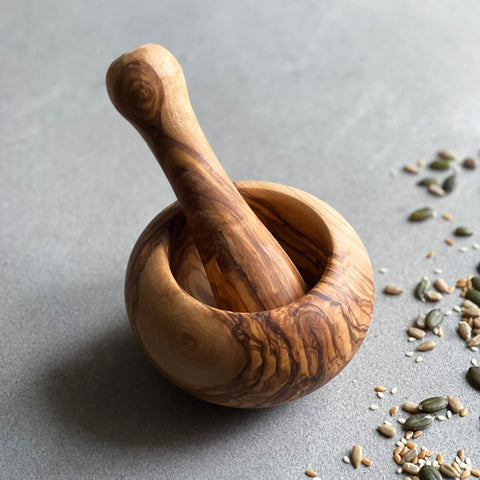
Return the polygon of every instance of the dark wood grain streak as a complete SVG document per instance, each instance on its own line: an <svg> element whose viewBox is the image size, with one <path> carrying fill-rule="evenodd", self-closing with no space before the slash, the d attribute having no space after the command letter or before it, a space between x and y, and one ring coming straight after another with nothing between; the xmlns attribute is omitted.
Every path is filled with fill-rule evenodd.
<svg viewBox="0 0 480 480"><path fill-rule="evenodd" d="M222 405L256 408L278 405L308 394L327 382L341 371L359 348L368 328L373 307L373 275L365 248L351 226L329 206L312 196L293 188L262 182L241 182L236 184L242 195L269 227L273 235L292 252L307 278L313 279L310 290L302 297L275 309L253 313L224 311L207 304L213 298L208 292L208 281L186 224L178 205L173 205L153 220L138 240L129 262L126 279L126 299L128 314L136 335L151 360L166 377L199 398Z"/></svg>
<svg viewBox="0 0 480 480"><path fill-rule="evenodd" d="M257 311L268 310L288 303L302 296L306 290L305 282L291 259L254 213L236 189L219 163L200 127L190 104L183 73L177 61L166 49L157 45L146 45L119 57L110 67L107 74L107 88L112 102L122 115L134 125L150 147L172 186L190 229L218 306L224 309L235 311Z"/></svg>

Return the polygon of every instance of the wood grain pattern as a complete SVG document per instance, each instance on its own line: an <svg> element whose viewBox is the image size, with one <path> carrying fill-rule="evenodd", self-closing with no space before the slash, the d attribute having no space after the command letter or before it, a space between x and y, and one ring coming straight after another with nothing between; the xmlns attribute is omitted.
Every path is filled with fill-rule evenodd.
<svg viewBox="0 0 480 480"><path fill-rule="evenodd" d="M190 104L182 70L171 53L159 45L147 45L119 57L110 67L107 74L107 87L111 100L120 113L136 127L151 148L174 190L193 236L218 306L223 309L235 311L257 311L268 310L288 303L302 296L306 290L306 284L292 261L268 230L259 220L235 188L216 158L197 121Z"/></svg>
<svg viewBox="0 0 480 480"><path fill-rule="evenodd" d="M265 182L241 182L236 184L243 197L288 253L308 283L310 290L302 297L275 309L252 313L227 311L215 308L212 293L186 222L178 204L173 204L154 219L139 238L132 253L127 270L125 291L128 315L137 338L152 361L163 374L176 384L199 398L225 406L256 408L278 405L310 393L337 375L353 357L367 332L373 307L374 289L372 272L367 253L361 241L348 222L329 206L315 197L290 187Z"/></svg>

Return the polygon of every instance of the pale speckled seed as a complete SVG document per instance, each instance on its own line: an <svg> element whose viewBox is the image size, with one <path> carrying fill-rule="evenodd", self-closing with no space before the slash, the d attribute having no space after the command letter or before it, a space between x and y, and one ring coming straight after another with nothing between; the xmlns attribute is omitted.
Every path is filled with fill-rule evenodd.
<svg viewBox="0 0 480 480"><path fill-rule="evenodd" d="M403 293L404 291L402 288L396 285L391 284L387 284L384 289L384 293L388 295L399 295Z"/></svg>
<svg viewBox="0 0 480 480"><path fill-rule="evenodd" d="M449 286L446 281L446 280L440 277L439 277L434 281L434 285L437 290L442 293L447 293L447 295L449 290Z"/></svg>
<svg viewBox="0 0 480 480"><path fill-rule="evenodd" d="M363 448L359 445L357 444L353 446L351 454L351 458L354 468L358 468L360 464L363 457Z"/></svg>
<svg viewBox="0 0 480 480"><path fill-rule="evenodd" d="M424 342L423 342L417 346L417 351L419 351L424 352L429 351L435 348L435 342L432 340L428 340Z"/></svg>
<svg viewBox="0 0 480 480"><path fill-rule="evenodd" d="M389 438L393 438L396 434L396 429L390 424L385 423L381 425L379 425L376 430L384 436Z"/></svg>
<svg viewBox="0 0 480 480"><path fill-rule="evenodd" d="M455 397L451 396L447 396L449 409L450 408L454 413L459 413L464 407L464 406L460 400Z"/></svg>
<svg viewBox="0 0 480 480"><path fill-rule="evenodd" d="M407 401L402 405L402 409L410 413L418 413L419 411L418 407L418 403L411 401Z"/></svg>
<svg viewBox="0 0 480 480"><path fill-rule="evenodd" d="M465 321L461 321L458 325L458 333L461 338L465 341L466 341L470 340L471 336L472 329L470 325L466 322Z"/></svg>
<svg viewBox="0 0 480 480"><path fill-rule="evenodd" d="M441 466L440 464L439 470L443 475L449 478L460 478L460 474L451 466L445 463L444 462Z"/></svg>
<svg viewBox="0 0 480 480"><path fill-rule="evenodd" d="M409 327L407 330L408 335L417 339L421 339L424 338L425 334L425 331L422 329L415 327Z"/></svg>

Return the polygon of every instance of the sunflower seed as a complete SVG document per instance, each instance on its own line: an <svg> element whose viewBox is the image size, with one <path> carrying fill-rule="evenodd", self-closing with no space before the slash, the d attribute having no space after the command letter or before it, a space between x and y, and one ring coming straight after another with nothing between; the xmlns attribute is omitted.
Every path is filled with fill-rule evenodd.
<svg viewBox="0 0 480 480"><path fill-rule="evenodd" d="M415 448L411 448L411 449L407 451L408 452L404 454L403 459L402 457L403 462L411 462L417 455L417 451Z"/></svg>
<svg viewBox="0 0 480 480"><path fill-rule="evenodd" d="M417 210L411 213L409 217L409 221L416 222L427 220L429 218L431 218L435 216L434 210L428 207L426 207Z"/></svg>
<svg viewBox="0 0 480 480"><path fill-rule="evenodd" d="M480 307L471 301L469 300L465 300L462 305L462 316L468 317L471 318L480 317Z"/></svg>
<svg viewBox="0 0 480 480"><path fill-rule="evenodd" d="M351 456L352 463L355 469L359 466L363 457L363 448L359 445L355 444L352 449Z"/></svg>
<svg viewBox="0 0 480 480"><path fill-rule="evenodd" d="M425 293L425 298L427 301L434 302L440 301L443 297L441 293L431 290Z"/></svg>
<svg viewBox="0 0 480 480"><path fill-rule="evenodd" d="M389 284L390 285L386 285L384 289L384 293L390 295L398 295L403 293L404 291L402 288L395 285Z"/></svg>
<svg viewBox="0 0 480 480"><path fill-rule="evenodd" d="M402 465L402 471L406 472L406 473L415 475L419 472L420 468L416 465L412 463L408 462L407 462Z"/></svg>
<svg viewBox="0 0 480 480"><path fill-rule="evenodd" d="M458 399L452 396L447 396L449 409L450 408L454 413L459 413L464 407L461 401Z"/></svg>
<svg viewBox="0 0 480 480"><path fill-rule="evenodd" d="M402 409L410 413L417 413L420 411L416 402L411 401L407 401L402 405Z"/></svg>
<svg viewBox="0 0 480 480"><path fill-rule="evenodd" d="M448 293L449 291L449 287L447 283L443 278L439 277L435 280L434 284L435 288L440 292L444 293Z"/></svg>
<svg viewBox="0 0 480 480"><path fill-rule="evenodd" d="M480 389L480 367L478 366L471 366L468 371L467 374L467 378L472 385Z"/></svg>
<svg viewBox="0 0 480 480"><path fill-rule="evenodd" d="M445 192L443 188L438 185L432 184L428 186L428 192L436 196L444 196L446 192Z"/></svg>
<svg viewBox="0 0 480 480"><path fill-rule="evenodd" d="M407 164L403 166L403 170L408 173L417 174L420 172L420 168L416 165L412 164Z"/></svg>
<svg viewBox="0 0 480 480"><path fill-rule="evenodd" d="M420 411L427 413L431 413L436 412L447 407L448 403L448 398L444 397L431 397L426 399L419 403L418 407Z"/></svg>
<svg viewBox="0 0 480 480"><path fill-rule="evenodd" d="M435 328L440 326L442 322L444 317L443 312L439 309L434 309L427 313L425 320L425 323L427 327L431 330Z"/></svg>
<svg viewBox="0 0 480 480"><path fill-rule="evenodd" d="M442 185L442 189L446 192L449 193L453 191L456 187L457 183L457 176L455 175L449 175L445 180Z"/></svg>
<svg viewBox="0 0 480 480"><path fill-rule="evenodd" d="M462 226L458 226L454 231L454 235L459 236L466 237L464 236L469 236L473 235L473 233L468 227Z"/></svg>
<svg viewBox="0 0 480 480"><path fill-rule="evenodd" d="M431 425L434 421L434 417L427 413L421 413L415 414L410 416L406 421L404 425L406 429L411 430L416 430L423 429Z"/></svg>
<svg viewBox="0 0 480 480"><path fill-rule="evenodd" d="M417 185L422 186L438 185L439 183L438 179L434 177L428 177L421 180L417 183Z"/></svg>
<svg viewBox="0 0 480 480"><path fill-rule="evenodd" d="M476 347L480 346L480 334L477 334L469 340L468 339L467 346L468 347Z"/></svg>
<svg viewBox="0 0 480 480"><path fill-rule="evenodd" d="M475 159L468 157L463 160L462 164L464 168L473 170L474 169L476 168L476 163Z"/></svg>
<svg viewBox="0 0 480 480"><path fill-rule="evenodd" d="M379 425L376 430L384 436L389 438L393 438L396 434L396 428L391 425L387 424L383 423L385 424Z"/></svg>
<svg viewBox="0 0 480 480"><path fill-rule="evenodd" d="M464 321L460 321L458 325L458 331L459 335L462 339L466 341L470 340L471 336L472 329L468 323Z"/></svg>
<svg viewBox="0 0 480 480"><path fill-rule="evenodd" d="M415 321L415 325L417 328L424 329L425 327L425 315L423 314L419 314L416 319Z"/></svg>
<svg viewBox="0 0 480 480"><path fill-rule="evenodd" d="M425 335L425 331L419 328L413 327L409 327L407 330L408 335L417 339L422 339Z"/></svg>
<svg viewBox="0 0 480 480"><path fill-rule="evenodd" d="M417 346L417 351L423 352L433 350L431 349L435 348L435 344L433 340L428 340L424 342L423 342Z"/></svg>
<svg viewBox="0 0 480 480"><path fill-rule="evenodd" d="M457 157L457 153L450 149L444 149L437 152L437 156L440 158L450 160L455 160Z"/></svg>
<svg viewBox="0 0 480 480"><path fill-rule="evenodd" d="M425 302L426 298L426 294L428 290L429 291L431 287L431 283L428 277L424 276L422 279L417 285L415 289L415 296L423 302Z"/></svg>
<svg viewBox="0 0 480 480"><path fill-rule="evenodd" d="M418 476L419 480L442 480L442 477L440 473L437 468L434 467L429 465L424 465L420 470L418 474Z"/></svg>
<svg viewBox="0 0 480 480"><path fill-rule="evenodd" d="M449 478L460 478L460 476L458 472L451 466L445 463L443 463L439 468L440 473Z"/></svg>
<svg viewBox="0 0 480 480"><path fill-rule="evenodd" d="M478 306L480 306L480 291L472 288L468 290L467 291L465 297L467 299L474 303Z"/></svg>

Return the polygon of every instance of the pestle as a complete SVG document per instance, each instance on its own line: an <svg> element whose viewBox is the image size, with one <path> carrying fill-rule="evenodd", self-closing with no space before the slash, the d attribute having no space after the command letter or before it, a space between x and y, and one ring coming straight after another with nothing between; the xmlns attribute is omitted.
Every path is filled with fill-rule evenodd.
<svg viewBox="0 0 480 480"><path fill-rule="evenodd" d="M107 88L111 101L117 109L142 135L160 164L176 195L200 256L218 308L238 312L256 312L270 310L292 302L305 294L307 287L296 266L278 242L249 206L222 168L201 129L190 104L182 69L172 54L162 46L150 44L138 48L121 56L112 63L107 73Z"/></svg>

